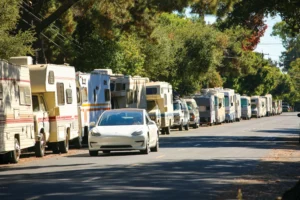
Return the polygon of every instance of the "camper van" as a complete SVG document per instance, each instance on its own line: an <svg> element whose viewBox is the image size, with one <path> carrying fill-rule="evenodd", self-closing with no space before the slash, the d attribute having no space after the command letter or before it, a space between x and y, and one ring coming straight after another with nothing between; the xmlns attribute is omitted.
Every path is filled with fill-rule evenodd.
<svg viewBox="0 0 300 200"><path fill-rule="evenodd" d="M270 94L268 94L262 97L265 98L266 103L265 107L266 111L266 116L271 116L273 114L272 105L272 95Z"/></svg>
<svg viewBox="0 0 300 200"><path fill-rule="evenodd" d="M190 126L196 129L197 128L199 127L200 118L199 111L197 104L195 100L191 98L185 98L184 100L186 101L190 116Z"/></svg>
<svg viewBox="0 0 300 200"><path fill-rule="evenodd" d="M252 96L251 99L251 116L254 117L258 118L263 117L263 114L262 99L264 99L259 96Z"/></svg>
<svg viewBox="0 0 300 200"><path fill-rule="evenodd" d="M29 69L25 66L20 66L15 64L11 64L6 61L0 60L0 108L1 119L0 124L1 131L0 132L0 157L5 158L5 160L12 163L16 163L20 160L21 150L26 149L30 147L34 147L36 138L34 131L34 120L33 115L31 95L30 80Z"/></svg>
<svg viewBox="0 0 300 200"><path fill-rule="evenodd" d="M241 119L242 110L241 109L241 98L240 94L236 93L234 95L234 99L235 115L235 119L236 121L240 121Z"/></svg>
<svg viewBox="0 0 300 200"><path fill-rule="evenodd" d="M88 137L88 133L90 129L89 122L96 122L103 111L108 110L111 108L110 82L110 78L111 70L107 69L96 69L89 73L76 72L77 96L78 108L79 118L78 116L79 121L79 125L82 137L82 143L87 144Z"/></svg>
<svg viewBox="0 0 300 200"><path fill-rule="evenodd" d="M203 89L202 91L201 89L202 94L200 95L194 95L194 98L198 106L200 115L200 125L209 125L211 126L216 123L216 119L215 104L215 96L212 94L208 93L204 93Z"/></svg>
<svg viewBox="0 0 300 200"><path fill-rule="evenodd" d="M236 117L234 116L236 115L235 113L234 96L235 93L233 89L221 88L214 88L220 92L224 93L225 103L225 107L226 117L225 121L227 122L231 122L235 121Z"/></svg>
<svg viewBox="0 0 300 200"><path fill-rule="evenodd" d="M149 78L142 77L138 76L131 76L119 74L111 74L110 77L111 101L111 105L112 109L123 108L138 108L147 109L146 90L146 83L150 82L149 81Z"/></svg>
<svg viewBox="0 0 300 200"><path fill-rule="evenodd" d="M32 95L33 109L35 117L37 121L35 128L43 145L42 150L43 152L47 142L52 149L54 153L67 153L69 149L69 140L78 148L81 146L81 135L79 135L77 99L75 75L75 68L70 66L49 64L39 64L37 65L28 65L30 76Z"/></svg>
<svg viewBox="0 0 300 200"><path fill-rule="evenodd" d="M174 120L173 111L173 98L172 85L166 82L148 82L150 83L146 83L146 86L147 110L151 119L156 122L162 134L170 134L170 129L173 125Z"/></svg>
<svg viewBox="0 0 300 200"><path fill-rule="evenodd" d="M242 118L246 120L247 119L248 121L251 117L251 98L248 96L243 96L245 95L241 96L241 104L242 114Z"/></svg>
<svg viewBox="0 0 300 200"><path fill-rule="evenodd" d="M184 127L185 130L189 130L189 124L190 116L187 105L185 100L180 98L175 98L173 101L173 108L174 122L172 127L170 128L177 129L178 127L179 131L182 131Z"/></svg>

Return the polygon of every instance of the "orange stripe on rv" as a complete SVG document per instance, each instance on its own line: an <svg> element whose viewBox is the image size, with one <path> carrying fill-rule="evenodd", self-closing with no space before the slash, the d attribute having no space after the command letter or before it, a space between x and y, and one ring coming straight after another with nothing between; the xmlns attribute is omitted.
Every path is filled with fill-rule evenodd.
<svg viewBox="0 0 300 200"><path fill-rule="evenodd" d="M102 111L109 110L111 109L109 108L83 108L85 109L81 109L81 111L97 111L104 110Z"/></svg>
<svg viewBox="0 0 300 200"><path fill-rule="evenodd" d="M78 119L78 116L51 116L53 117L49 117L49 121L58 121L71 120Z"/></svg>
<svg viewBox="0 0 300 200"><path fill-rule="evenodd" d="M30 83L30 80L23 80L19 79L7 78L0 78L0 81L11 81L24 82Z"/></svg>

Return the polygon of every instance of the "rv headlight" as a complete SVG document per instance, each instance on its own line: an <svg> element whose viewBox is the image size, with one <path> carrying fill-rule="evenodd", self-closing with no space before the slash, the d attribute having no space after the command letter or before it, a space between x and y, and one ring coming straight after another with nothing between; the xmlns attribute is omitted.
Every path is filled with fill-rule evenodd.
<svg viewBox="0 0 300 200"><path fill-rule="evenodd" d="M134 136L138 136L143 134L143 131L141 130L139 131L135 131L130 135Z"/></svg>

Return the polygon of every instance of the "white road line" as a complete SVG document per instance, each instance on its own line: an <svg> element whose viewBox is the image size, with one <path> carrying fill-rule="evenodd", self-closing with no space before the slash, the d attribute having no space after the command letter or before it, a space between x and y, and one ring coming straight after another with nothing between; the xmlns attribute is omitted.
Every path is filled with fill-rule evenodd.
<svg viewBox="0 0 300 200"><path fill-rule="evenodd" d="M87 180L81 182L88 183L86 182L91 182L95 180L100 179L100 177L93 177L95 178L91 178Z"/></svg>
<svg viewBox="0 0 300 200"><path fill-rule="evenodd" d="M161 155L155 158L158 158L156 159L160 158L165 157L165 155Z"/></svg>

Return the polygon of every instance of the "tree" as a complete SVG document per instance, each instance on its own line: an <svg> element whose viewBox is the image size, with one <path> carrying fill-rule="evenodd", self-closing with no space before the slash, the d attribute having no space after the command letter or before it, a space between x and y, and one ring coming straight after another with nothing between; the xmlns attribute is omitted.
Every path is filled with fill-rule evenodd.
<svg viewBox="0 0 300 200"><path fill-rule="evenodd" d="M32 43L34 40L33 34L31 30L23 32L15 29L17 23L19 19L19 6L20 0L2 0L0 3L0 32L1 37L0 38L0 47L1 45L0 54L0 58L4 59L8 59L9 57L29 54L33 54L33 51L31 47Z"/></svg>

